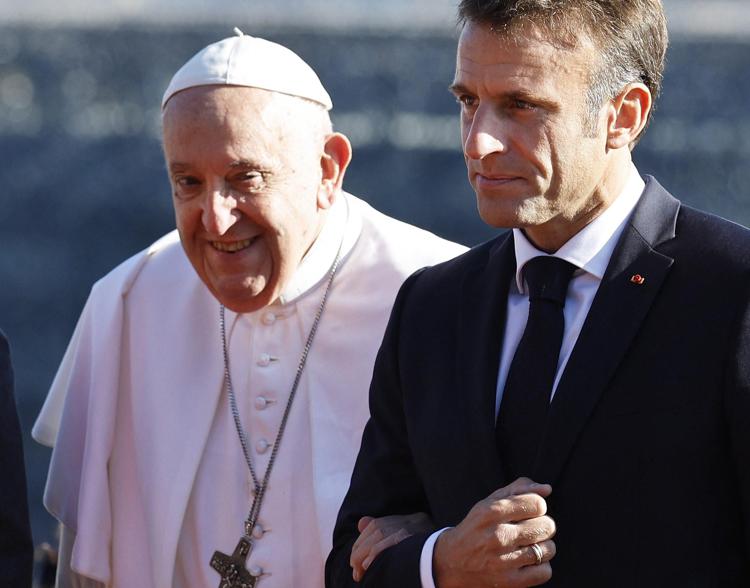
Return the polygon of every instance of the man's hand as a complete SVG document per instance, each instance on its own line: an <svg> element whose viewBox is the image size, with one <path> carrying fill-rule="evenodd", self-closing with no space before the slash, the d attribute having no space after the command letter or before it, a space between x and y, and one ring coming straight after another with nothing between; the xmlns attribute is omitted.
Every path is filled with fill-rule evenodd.
<svg viewBox="0 0 750 588"><path fill-rule="evenodd" d="M476 504L459 525L442 533L437 540L433 554L433 574L437 588L465 587L522 588L543 584L551 578L552 572L549 562L555 554L555 545L551 538L555 533L555 522L546 515L547 507L544 498L551 494L551 486L537 484L526 478L520 478L511 484L496 491L487 498ZM538 563L537 553L541 554L542 562ZM538 545L539 553L533 546Z"/></svg>
<svg viewBox="0 0 750 588"><path fill-rule="evenodd" d="M433 524L426 513L416 513L408 515L393 515L380 518L366 517L361 518L358 523L359 536L352 548L350 563L353 570L353 577L358 583L377 555L387 548L397 544L414 533L433 529Z"/></svg>

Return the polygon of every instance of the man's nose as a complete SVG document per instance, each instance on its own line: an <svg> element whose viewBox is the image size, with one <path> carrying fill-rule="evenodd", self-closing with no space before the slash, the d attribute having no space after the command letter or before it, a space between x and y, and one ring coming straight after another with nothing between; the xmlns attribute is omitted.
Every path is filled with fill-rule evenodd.
<svg viewBox="0 0 750 588"><path fill-rule="evenodd" d="M203 208L202 222L206 230L210 233L216 235L224 235L237 221L239 214L237 207L237 201L226 188L224 185L211 188L206 196Z"/></svg>
<svg viewBox="0 0 750 588"><path fill-rule="evenodd" d="M507 151L507 125L499 116L488 109L479 108L471 120L464 123L464 140L463 147L465 156L470 159L481 160L492 154L503 153Z"/></svg>

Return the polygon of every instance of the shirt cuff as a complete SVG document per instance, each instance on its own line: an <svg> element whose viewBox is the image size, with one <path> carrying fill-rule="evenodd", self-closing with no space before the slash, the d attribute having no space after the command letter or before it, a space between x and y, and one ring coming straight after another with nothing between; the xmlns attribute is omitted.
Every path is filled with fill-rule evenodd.
<svg viewBox="0 0 750 588"><path fill-rule="evenodd" d="M434 547L439 536L450 527L445 527L445 528L438 530L428 537L423 546L420 558L420 579L422 588L436 588L432 571L432 566Z"/></svg>

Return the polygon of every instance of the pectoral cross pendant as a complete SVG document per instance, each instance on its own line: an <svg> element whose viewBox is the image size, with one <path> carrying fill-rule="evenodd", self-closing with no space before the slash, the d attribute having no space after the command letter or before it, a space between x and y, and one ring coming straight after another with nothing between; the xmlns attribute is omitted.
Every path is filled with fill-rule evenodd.
<svg viewBox="0 0 750 588"><path fill-rule="evenodd" d="M252 543L249 537L243 536L239 541L232 555L227 555L217 550L213 555L210 564L221 576L221 581L218 588L255 588L259 579L252 575L246 567L246 560L252 549Z"/></svg>

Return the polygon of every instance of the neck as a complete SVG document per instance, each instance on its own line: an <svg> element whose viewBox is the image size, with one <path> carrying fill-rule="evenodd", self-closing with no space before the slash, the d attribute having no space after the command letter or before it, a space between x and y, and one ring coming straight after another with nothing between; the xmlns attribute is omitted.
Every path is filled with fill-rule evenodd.
<svg viewBox="0 0 750 588"><path fill-rule="evenodd" d="M547 253L553 253L559 249L586 226L602 214L617 198L624 190L631 172L632 164L628 153L627 161L619 162L604 174L601 181L577 209L573 211L564 211L557 216L542 224L523 228L524 233L531 243L538 249Z"/></svg>

